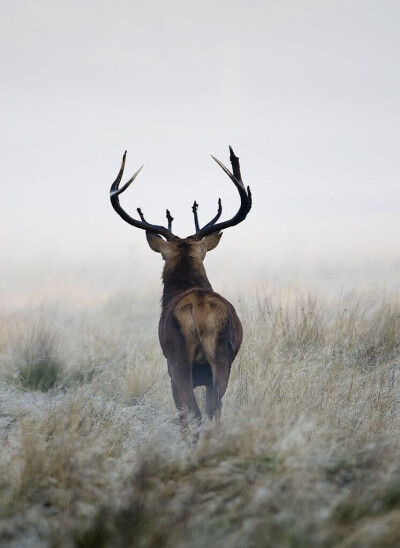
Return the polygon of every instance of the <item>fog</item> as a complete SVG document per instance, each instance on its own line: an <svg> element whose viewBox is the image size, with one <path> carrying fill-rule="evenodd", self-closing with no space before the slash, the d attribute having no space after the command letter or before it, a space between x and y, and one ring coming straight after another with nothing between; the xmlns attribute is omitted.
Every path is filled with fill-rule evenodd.
<svg viewBox="0 0 400 548"><path fill-rule="evenodd" d="M257 284L282 284L294 280L335 291L367 284L396 285L400 269L397 235L400 227L399 155L397 150L400 134L400 73L398 69L400 6L396 1L304 1L157 1L17 2L3 1L0 43L2 79L0 94L2 160L0 164L2 243L0 287L4 303L21 303L36 296L63 293L78 301L107 295L122 288L151 291L160 287L161 258L149 251L143 232L124 223L109 206L109 187L117 174L124 149L128 149L126 179L144 162L145 168L121 201L132 215L140 205L150 223L163 224L167 206L174 216L174 232L183 237L194 232L191 204L198 200L200 221L205 223L215 215L218 197L222 197L224 219L235 214L239 200L233 185L208 154L212 153L229 166L228 144L240 158L244 182L251 186L255 205L244 223L226 231L218 248L207 259L207 267L215 288L228 287L242 292Z"/></svg>

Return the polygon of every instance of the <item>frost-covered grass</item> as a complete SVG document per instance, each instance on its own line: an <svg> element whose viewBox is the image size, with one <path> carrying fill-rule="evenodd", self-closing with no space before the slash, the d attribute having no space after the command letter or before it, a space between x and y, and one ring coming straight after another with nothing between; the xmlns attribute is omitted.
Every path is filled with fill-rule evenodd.
<svg viewBox="0 0 400 548"><path fill-rule="evenodd" d="M400 296L364 292L330 300L296 291L273 291L236 303L246 331L242 349L233 367L220 426L204 423L198 445L192 448L190 432L183 441L177 423L164 359L157 341L157 303L138 303L134 296L120 295L101 306L77 312L62 306L43 306L0 317L0 546L73 546L92 547L161 546L180 547L399 546L400 542Z"/></svg>

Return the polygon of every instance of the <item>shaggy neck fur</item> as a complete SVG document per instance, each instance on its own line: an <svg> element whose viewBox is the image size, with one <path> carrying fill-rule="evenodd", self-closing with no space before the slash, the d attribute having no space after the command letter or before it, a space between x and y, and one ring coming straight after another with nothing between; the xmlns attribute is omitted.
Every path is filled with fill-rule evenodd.
<svg viewBox="0 0 400 548"><path fill-rule="evenodd" d="M165 264L162 277L164 287L162 299L162 307L164 308L179 294L191 288L200 288L212 290L212 287L207 277L205 269L200 259L192 257L189 253L189 249L183 246L178 261L173 265Z"/></svg>

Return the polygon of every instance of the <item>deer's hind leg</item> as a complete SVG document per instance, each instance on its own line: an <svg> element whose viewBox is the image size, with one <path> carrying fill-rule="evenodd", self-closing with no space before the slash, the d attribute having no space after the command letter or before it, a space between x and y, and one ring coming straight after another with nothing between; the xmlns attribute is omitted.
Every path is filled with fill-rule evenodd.
<svg viewBox="0 0 400 548"><path fill-rule="evenodd" d="M213 420L212 419L214 415L213 408L213 384L212 382L207 385L206 386L205 407L205 412L209 420Z"/></svg>
<svg viewBox="0 0 400 548"><path fill-rule="evenodd" d="M181 426L183 427L187 425L187 412L184 404L177 387L174 381L171 378L171 385L174 402L177 410L178 411L179 419Z"/></svg>
<svg viewBox="0 0 400 548"><path fill-rule="evenodd" d="M206 387L206 410L207 414L210 419L214 416L219 421L222 409L222 398L226 391L230 374L232 359L231 352L228 345L218 345L216 338L210 338L204 342L203 345L204 352L210 365L212 373L212 383Z"/></svg>
<svg viewBox="0 0 400 548"><path fill-rule="evenodd" d="M171 377L171 383L173 395L176 407L178 411L180 418L187 423L194 421L200 424L202 419L202 416L196 400L193 388L192 369L185 356L185 359L180 358L172 363L168 360L169 373Z"/></svg>
<svg viewBox="0 0 400 548"><path fill-rule="evenodd" d="M225 394L228 383L230 371L230 361L226 359L222 360L215 360L210 362L213 375L213 382L212 389L211 404L212 412L216 419L219 420L221 416L222 406L222 398Z"/></svg>

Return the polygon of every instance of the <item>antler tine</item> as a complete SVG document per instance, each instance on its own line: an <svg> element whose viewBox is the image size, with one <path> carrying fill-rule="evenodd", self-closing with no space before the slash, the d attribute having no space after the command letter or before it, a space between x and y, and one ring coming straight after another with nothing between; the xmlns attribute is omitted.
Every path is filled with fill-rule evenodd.
<svg viewBox="0 0 400 548"><path fill-rule="evenodd" d="M248 200L248 211L246 212L249 212L252 206L252 194L249 186L247 186Z"/></svg>
<svg viewBox="0 0 400 548"><path fill-rule="evenodd" d="M143 167L142 165L131 178L120 189L119 186L124 171L127 152L125 151L123 155L121 166L118 174L110 189L110 197L111 203L115 211L128 223L138 228L164 236L167 240L171 240L174 236L169 225L168 229L162 226L149 224L145 219L139 207L137 210L141 219L141 221L136 220L124 211L119 202L119 195L125 191L133 182Z"/></svg>
<svg viewBox="0 0 400 548"><path fill-rule="evenodd" d="M246 189L243 183L241 175L239 159L234 153L232 148L230 145L230 158L233 174L216 158L212 154L211 156L229 177L237 188L240 196L241 202L239 209L235 215L230 220L215 224L222 212L222 207L220 199L219 202L219 209L216 217L201 229L196 231L195 238L197 239L201 239L210 234L238 224L244 220L251 208L252 204L251 192L249 187Z"/></svg>
<svg viewBox="0 0 400 548"><path fill-rule="evenodd" d="M147 223L147 221L146 221L142 212L141 208L137 208L137 211L140 217L142 222Z"/></svg>
<svg viewBox="0 0 400 548"><path fill-rule="evenodd" d="M221 198L219 198L218 201L218 210L216 215L210 222L206 224L203 228L207 228L214 225L220 217L222 213L222 205Z"/></svg>
<svg viewBox="0 0 400 548"><path fill-rule="evenodd" d="M130 179L120 188L118 188L123 172L125 164L126 151L125 151L121 168L117 178L114 182L111 188L110 193L110 197L112 197L117 196L125 191L132 183L143 168L144 164L140 167Z"/></svg>
<svg viewBox="0 0 400 548"><path fill-rule="evenodd" d="M234 182L235 186L239 186L244 188L244 185L241 176L239 160L235 155L231 146L229 146L230 154L230 159L232 167L233 173L231 173L227 167L223 164L217 158L212 155L211 156L214 160L223 170L230 178Z"/></svg>
<svg viewBox="0 0 400 548"><path fill-rule="evenodd" d="M196 232L198 232L200 229L198 219L198 212L197 214L198 205L196 201L195 200L192 207L192 211L194 215L194 220Z"/></svg>
<svg viewBox="0 0 400 548"><path fill-rule="evenodd" d="M171 215L169 210L167 208L166 213L166 217L168 221L168 230L172 230L172 223L174 219Z"/></svg>
<svg viewBox="0 0 400 548"><path fill-rule="evenodd" d="M171 215L169 210L167 208L166 213L166 217L168 221L168 230L172 231L172 223L174 219ZM137 208L137 211L140 217L142 222L147 223L142 212L141 208Z"/></svg>
<svg viewBox="0 0 400 548"><path fill-rule="evenodd" d="M234 153L234 152L231 146L229 146L230 154L230 159L232 167L234 177L238 180L242 182L239 159Z"/></svg>

